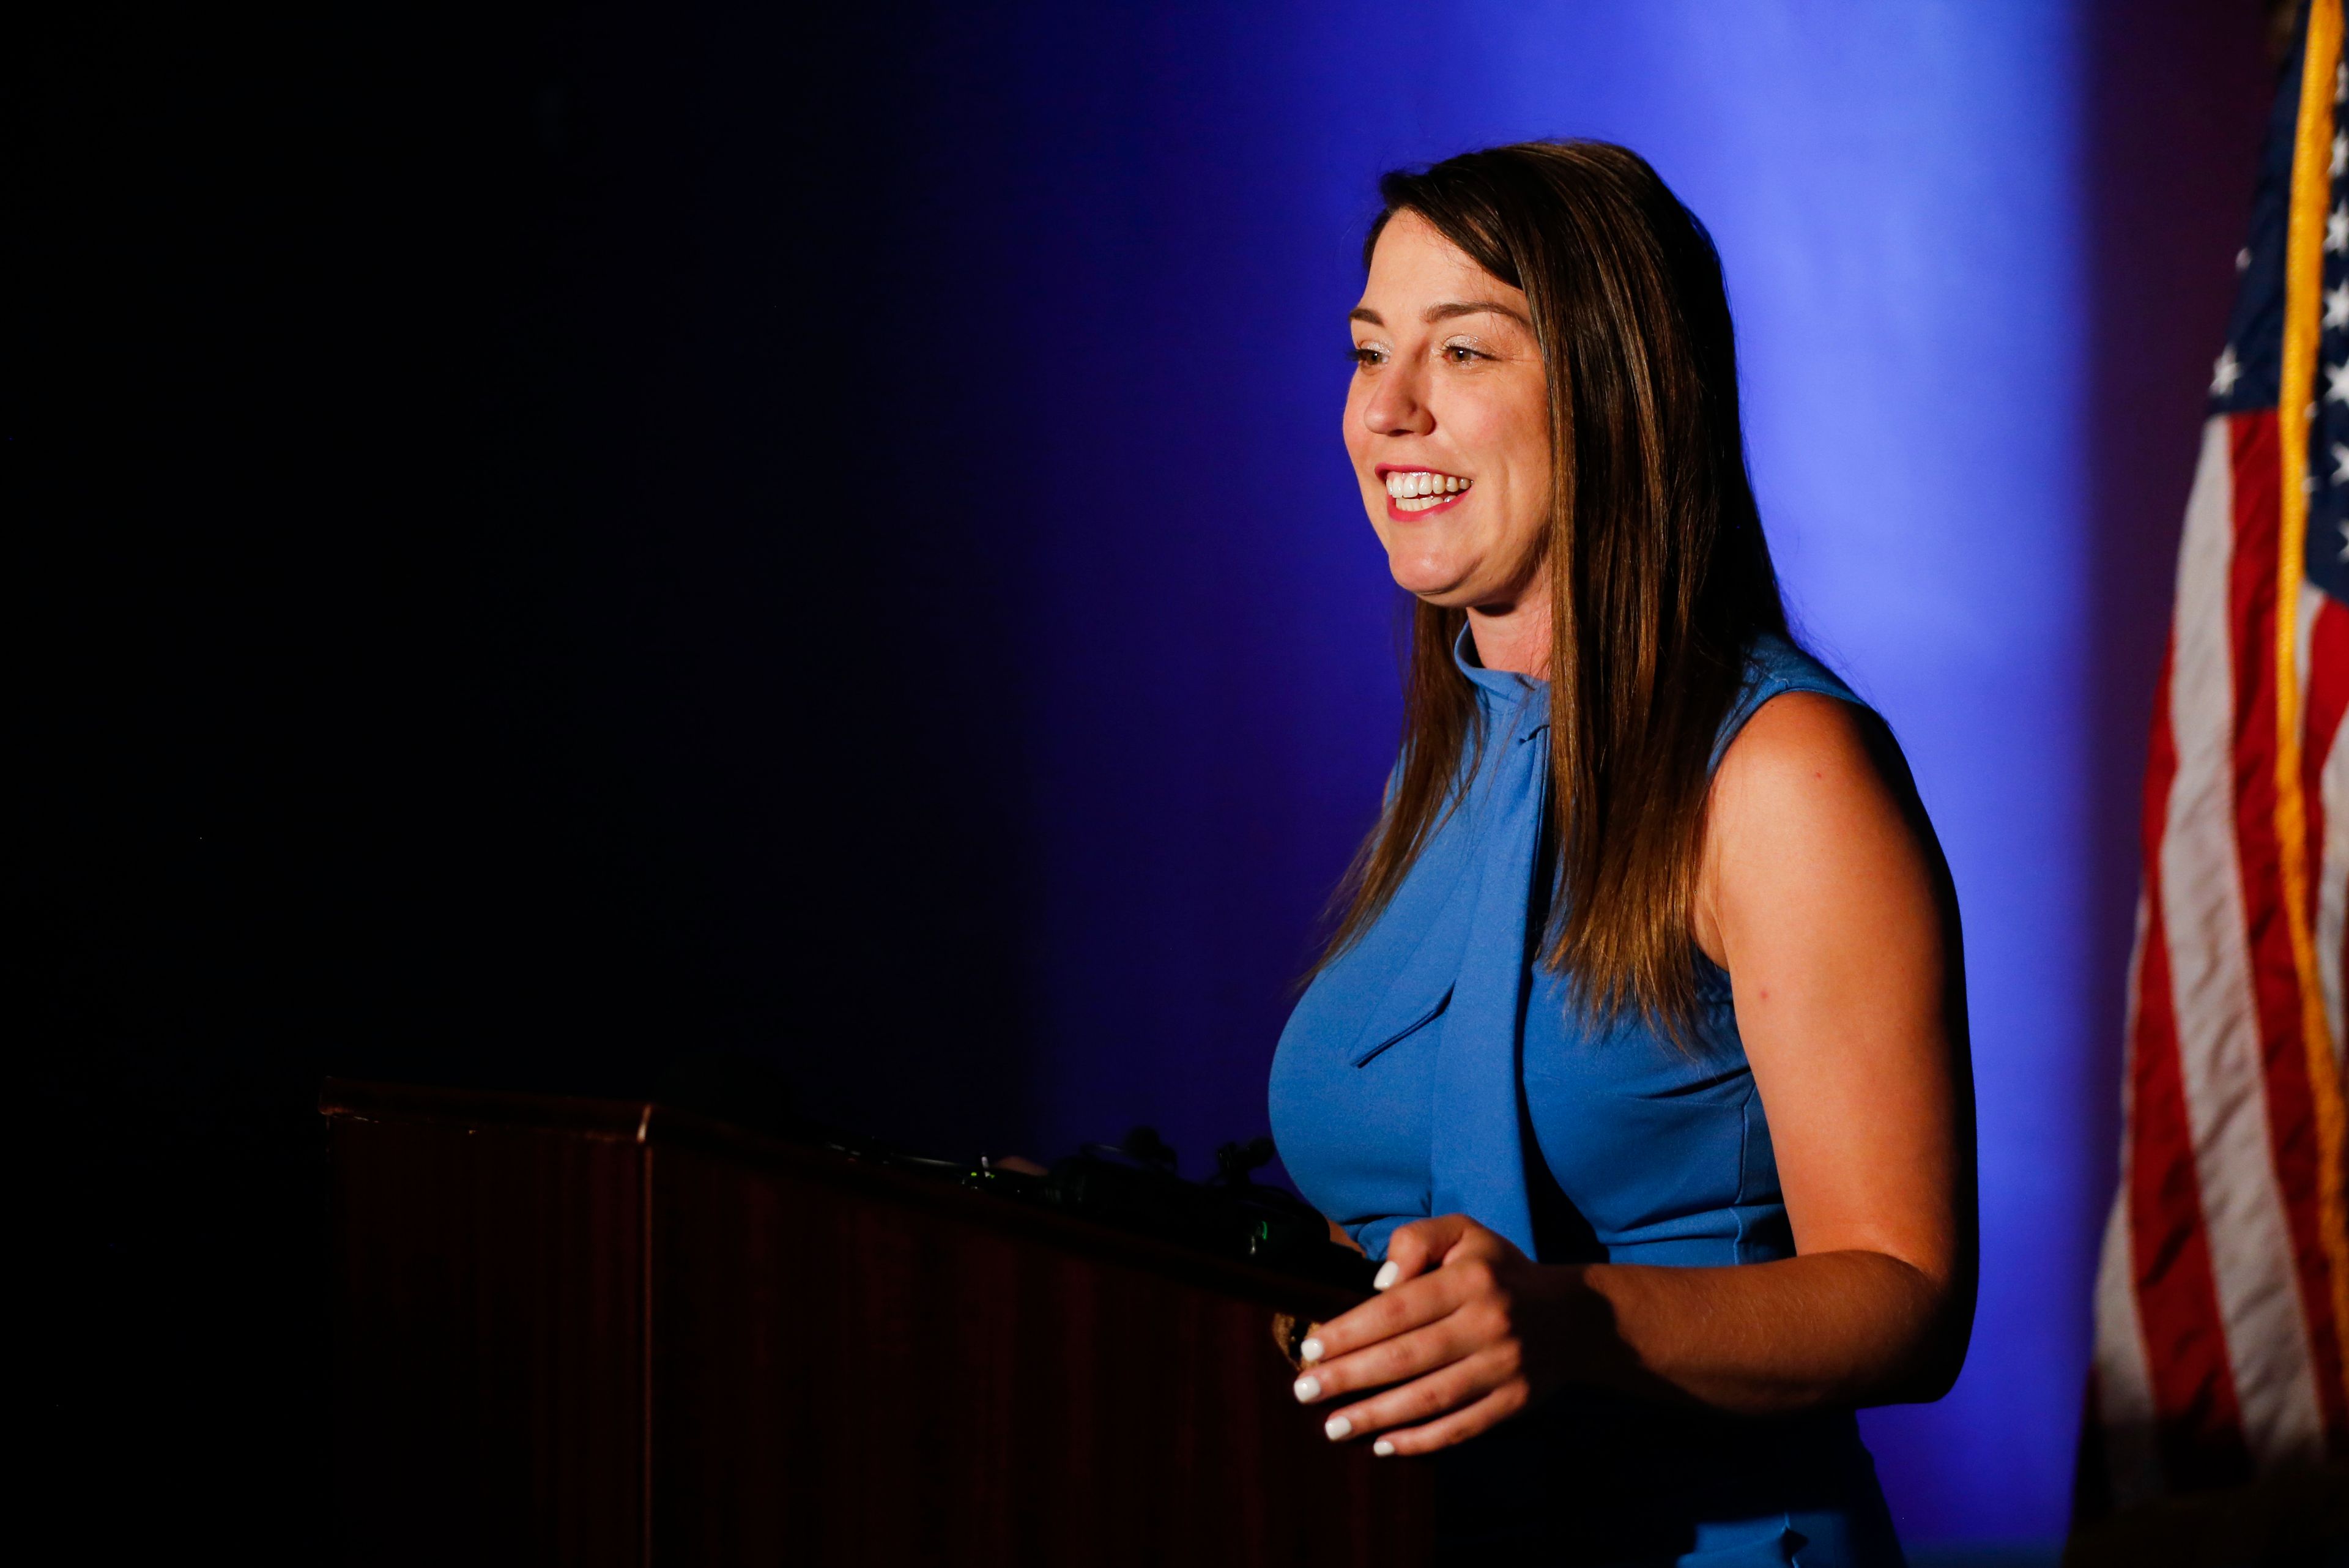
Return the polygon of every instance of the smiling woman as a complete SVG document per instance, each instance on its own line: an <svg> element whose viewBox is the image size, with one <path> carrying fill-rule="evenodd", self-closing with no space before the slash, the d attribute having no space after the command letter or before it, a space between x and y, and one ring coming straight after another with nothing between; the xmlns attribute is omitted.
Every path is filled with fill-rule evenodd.
<svg viewBox="0 0 2349 1568"><path fill-rule="evenodd" d="M1327 1435L1392 1456L1437 1455L1444 1551L1452 1561L1876 1564L1900 1559L1852 1408L1940 1396L1962 1362L1975 1293L1971 1119L1957 913L1934 836L1882 723L1791 639L1744 464L1731 319L1712 242L1643 160L1602 143L1495 148L1383 181L1354 334L1344 440L1395 582L1416 599L1403 737L1381 816L1340 888L1343 917L1276 1054L1270 1106L1282 1155L1303 1191L1382 1267L1380 1295L1307 1339L1297 1397L1330 1407Z"/></svg>

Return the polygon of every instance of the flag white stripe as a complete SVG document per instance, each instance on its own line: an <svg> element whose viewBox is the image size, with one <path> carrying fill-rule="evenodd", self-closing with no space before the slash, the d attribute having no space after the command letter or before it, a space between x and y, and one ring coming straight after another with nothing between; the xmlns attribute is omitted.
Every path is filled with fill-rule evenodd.
<svg viewBox="0 0 2349 1568"><path fill-rule="evenodd" d="M2182 1075L2212 1270L2247 1444L2257 1467L2322 1451L2322 1427L2285 1211L2270 1144L2262 1047L2252 983L2233 790L2233 649L2229 599L2233 536L2230 483L2220 477L2230 462L2229 421L2209 421L2182 542L2174 629L2170 719L2178 759L2160 853L2162 915L2171 971Z"/></svg>
<svg viewBox="0 0 2349 1568"><path fill-rule="evenodd" d="M2104 1235L2094 1295L2095 1418L2103 1431L2109 1489L2114 1508L2125 1509L2161 1494L2162 1476L2156 1439L2157 1414L2136 1291L2133 1219L2130 1206L2131 1138L2127 1129L2134 1126L2133 1071L2125 1069L2123 1080L2123 1127L2118 1185ZM2149 904L2140 894L2128 976L2127 1038L2134 1045L2137 1036L2138 986L2149 922Z"/></svg>
<svg viewBox="0 0 2349 1568"><path fill-rule="evenodd" d="M2303 695L2308 691L2313 633L2318 612L2324 601L2324 593L2303 576L2300 585L2294 628L2294 650L2296 690Z"/></svg>

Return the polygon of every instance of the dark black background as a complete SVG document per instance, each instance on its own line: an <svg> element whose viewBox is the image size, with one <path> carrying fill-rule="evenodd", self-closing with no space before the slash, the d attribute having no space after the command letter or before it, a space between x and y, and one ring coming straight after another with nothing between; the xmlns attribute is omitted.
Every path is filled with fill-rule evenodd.
<svg viewBox="0 0 2349 1568"><path fill-rule="evenodd" d="M38 1448L57 1469L46 1496L90 1557L208 1539L247 1557L318 1556L325 1491L323 1137L314 1104L324 1074L633 1095L762 1073L788 1083L802 1110L929 1147L1016 1144L1021 1130L1020 1001L1005 952L1019 893L1001 792L1019 763L988 713L988 596L916 496L951 486L956 433L907 422L907 392L925 384L916 300L946 265L902 185L905 67L891 77L893 16L656 16L649 6L326 6L51 11L11 44L7 462L20 710L16 879L29 903L15 1025L26 1070Z"/></svg>

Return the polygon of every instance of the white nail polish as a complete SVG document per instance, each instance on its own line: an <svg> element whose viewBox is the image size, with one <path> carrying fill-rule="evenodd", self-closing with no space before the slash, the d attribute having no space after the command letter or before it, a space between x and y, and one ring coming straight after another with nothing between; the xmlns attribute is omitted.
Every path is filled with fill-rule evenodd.
<svg viewBox="0 0 2349 1568"><path fill-rule="evenodd" d="M1373 1455L1380 1457L1392 1457L1395 1451L1394 1445L1389 1440L1382 1438L1376 1440L1372 1446Z"/></svg>
<svg viewBox="0 0 2349 1568"><path fill-rule="evenodd" d="M1321 1342L1317 1338L1306 1338L1299 1348L1299 1359L1306 1364L1311 1364L1319 1361L1324 1354L1324 1348Z"/></svg>
<svg viewBox="0 0 2349 1568"><path fill-rule="evenodd" d="M1309 1402L1319 1397L1321 1391L1321 1386L1318 1377L1309 1376L1299 1379L1294 1386L1295 1396L1300 1403Z"/></svg>
<svg viewBox="0 0 2349 1568"><path fill-rule="evenodd" d="M1325 1425L1325 1433L1330 1441L1341 1440L1352 1431L1352 1424L1348 1417L1340 1415L1330 1417Z"/></svg>
<svg viewBox="0 0 2349 1568"><path fill-rule="evenodd" d="M1372 1281L1374 1290L1383 1291L1394 1284L1400 1277L1399 1264L1390 1260L1382 1265Z"/></svg>

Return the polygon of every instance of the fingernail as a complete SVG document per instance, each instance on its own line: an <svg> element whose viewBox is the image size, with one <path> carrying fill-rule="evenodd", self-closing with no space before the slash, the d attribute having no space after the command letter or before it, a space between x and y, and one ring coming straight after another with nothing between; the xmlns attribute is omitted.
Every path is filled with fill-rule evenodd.
<svg viewBox="0 0 2349 1568"><path fill-rule="evenodd" d="M1399 1264L1390 1260L1382 1265L1374 1277L1372 1283L1375 1290L1384 1291L1396 1282L1400 1276Z"/></svg>
<svg viewBox="0 0 2349 1568"><path fill-rule="evenodd" d="M1325 1425L1325 1433L1330 1441L1341 1440L1352 1431L1352 1424L1347 1417L1340 1415L1330 1417Z"/></svg>
<svg viewBox="0 0 2349 1568"><path fill-rule="evenodd" d="M1308 1364L1318 1362L1325 1353L1322 1344L1318 1338L1309 1337L1303 1341L1299 1348L1299 1360Z"/></svg>
<svg viewBox="0 0 2349 1568"><path fill-rule="evenodd" d="M1372 1453L1379 1457L1392 1457L1395 1451L1394 1445L1389 1440L1382 1438L1376 1440L1372 1446Z"/></svg>
<svg viewBox="0 0 2349 1568"><path fill-rule="evenodd" d="M1321 1384L1318 1378L1310 1376L1299 1379L1294 1386L1295 1396L1300 1403L1312 1401L1321 1394Z"/></svg>

